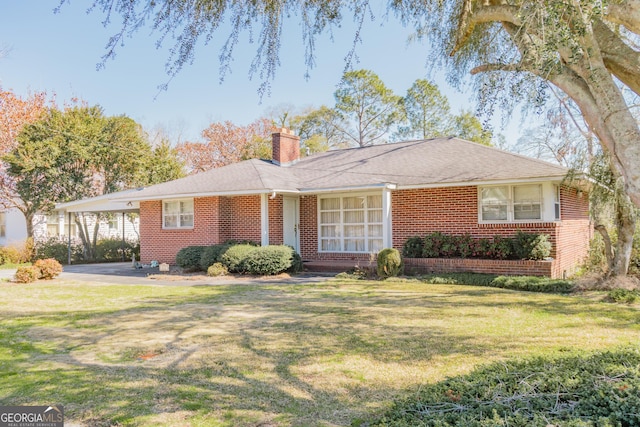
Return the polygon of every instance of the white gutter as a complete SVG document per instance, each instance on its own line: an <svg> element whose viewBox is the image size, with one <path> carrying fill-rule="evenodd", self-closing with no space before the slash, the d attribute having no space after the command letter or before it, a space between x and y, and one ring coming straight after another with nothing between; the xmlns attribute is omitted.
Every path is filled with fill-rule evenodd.
<svg viewBox="0 0 640 427"><path fill-rule="evenodd" d="M498 185L518 183L534 183L550 181L561 182L564 178L564 176L558 176L554 177L542 177L534 178L512 179L491 180L477 181L452 182L442 183L420 184L400 185L396 186L398 190L416 189L444 188L453 187L486 186L489 185Z"/></svg>

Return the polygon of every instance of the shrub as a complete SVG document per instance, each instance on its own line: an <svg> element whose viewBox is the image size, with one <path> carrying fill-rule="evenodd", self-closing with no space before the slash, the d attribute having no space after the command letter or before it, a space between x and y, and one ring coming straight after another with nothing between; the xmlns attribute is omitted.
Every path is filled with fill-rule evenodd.
<svg viewBox="0 0 640 427"><path fill-rule="evenodd" d="M124 260L130 261L134 255L139 259L139 243L126 240L124 242L124 253L123 250L123 240L120 238L106 238L99 240L96 244L96 251L95 253L96 261L105 262L116 262Z"/></svg>
<svg viewBox="0 0 640 427"><path fill-rule="evenodd" d="M244 268L249 274L268 275L272 275L281 273L291 268L293 261L295 251L290 246L280 245L272 245L256 248L248 254L244 261Z"/></svg>
<svg viewBox="0 0 640 427"><path fill-rule="evenodd" d="M292 256L291 265L286 271L290 273L298 273L304 270L304 265L301 257L299 253L297 252L292 248L291 248L293 252L292 251Z"/></svg>
<svg viewBox="0 0 640 427"><path fill-rule="evenodd" d="M34 282L39 278L40 272L38 268L34 266L19 266L14 276L14 280L19 283L30 283Z"/></svg>
<svg viewBox="0 0 640 427"><path fill-rule="evenodd" d="M513 290L533 292L556 293L571 293L574 289L574 285L571 281L532 276L497 276L489 274L469 273L437 273L419 276L421 280L427 283L438 284L450 284L493 287Z"/></svg>
<svg viewBox="0 0 640 427"><path fill-rule="evenodd" d="M477 242L469 234L465 234L457 237L456 241L457 250L457 254L462 258L466 258L474 256L476 252L476 248Z"/></svg>
<svg viewBox="0 0 640 427"><path fill-rule="evenodd" d="M68 254L69 244L68 240L64 240L57 237L53 237L48 239L36 241L34 245L34 260L41 259L47 259L52 258L63 264L68 263ZM83 248L81 244L76 240L72 240L71 245L71 256L72 262L81 260Z"/></svg>
<svg viewBox="0 0 640 427"><path fill-rule="evenodd" d="M402 255L406 258L420 258L423 256L424 242L423 238L418 236L414 236L407 239L403 246L403 250Z"/></svg>
<svg viewBox="0 0 640 427"><path fill-rule="evenodd" d="M424 239L422 257L427 258L436 258L441 256L441 248L445 239L445 235L439 232L435 232L427 235Z"/></svg>
<svg viewBox="0 0 640 427"><path fill-rule="evenodd" d="M508 289L533 292L556 293L569 293L573 291L574 287L573 283L570 281L559 279L552 279L544 277L528 276L500 276L493 280L491 286Z"/></svg>
<svg viewBox="0 0 640 427"><path fill-rule="evenodd" d="M188 271L198 271L200 268L200 261L202 253L206 246L189 246L179 250L176 256L176 264L182 268Z"/></svg>
<svg viewBox="0 0 640 427"><path fill-rule="evenodd" d="M438 284L452 284L459 285L482 286L490 286L493 281L497 276L488 274L472 273L442 273L440 274L435 273L431 274L419 276L421 280L427 283Z"/></svg>
<svg viewBox="0 0 640 427"><path fill-rule="evenodd" d="M505 260L510 258L513 252L512 245L512 239L496 235L490 243L488 250L488 258L501 260Z"/></svg>
<svg viewBox="0 0 640 427"><path fill-rule="evenodd" d="M434 384L423 384L416 393L395 403L381 418L367 425L374 426L479 426L640 426L640 352L637 347L612 351L599 352L589 356L573 355L562 357L544 357L495 363L478 369L469 374L453 377Z"/></svg>
<svg viewBox="0 0 640 427"><path fill-rule="evenodd" d="M220 244L209 246L203 249L200 260L200 269L204 271L208 271L209 266L210 266L221 261L221 257L228 248L231 247L231 244L225 243L224 244Z"/></svg>
<svg viewBox="0 0 640 427"><path fill-rule="evenodd" d="M610 301L618 303L623 303L630 304L634 303L640 299L640 293L636 290L632 290L620 288L612 290L608 292L607 297Z"/></svg>
<svg viewBox="0 0 640 427"><path fill-rule="evenodd" d="M245 271L244 262L248 255L258 247L248 244L237 244L229 247L220 258L220 262L227 268L229 272L236 273L242 273Z"/></svg>
<svg viewBox="0 0 640 427"><path fill-rule="evenodd" d="M518 231L517 232L513 240L513 253L516 259L522 259L541 260L549 257L551 250L551 245L548 235L529 233Z"/></svg>
<svg viewBox="0 0 640 427"><path fill-rule="evenodd" d="M223 276L227 275L228 271L226 267L221 263L220 262L216 262L207 268L207 275L212 277Z"/></svg>
<svg viewBox="0 0 640 427"><path fill-rule="evenodd" d="M48 280L57 277L63 270L62 265L55 259L50 258L48 259L40 259L35 262L34 266L38 269L39 273L39 278Z"/></svg>
<svg viewBox="0 0 640 427"><path fill-rule="evenodd" d="M378 253L377 260L377 273L380 278L395 277L403 273L403 264L401 256L398 250L394 248L385 248Z"/></svg>
<svg viewBox="0 0 640 427"><path fill-rule="evenodd" d="M0 259L2 262L2 264L19 264L24 263L30 261L32 253L32 246L25 244L25 246L10 246L0 247Z"/></svg>

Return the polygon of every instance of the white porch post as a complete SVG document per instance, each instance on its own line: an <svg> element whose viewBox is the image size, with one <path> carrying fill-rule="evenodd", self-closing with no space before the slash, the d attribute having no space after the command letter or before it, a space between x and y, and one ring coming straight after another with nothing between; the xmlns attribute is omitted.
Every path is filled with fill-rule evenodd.
<svg viewBox="0 0 640 427"><path fill-rule="evenodd" d="M392 201L391 194L391 189L389 186L385 186L382 193L382 199L383 221L382 225L383 227L383 248L391 248L393 243L392 238L392 224L391 205Z"/></svg>
<svg viewBox="0 0 640 427"><path fill-rule="evenodd" d="M268 200L269 194L261 194L261 245L265 246L269 245L269 211Z"/></svg>

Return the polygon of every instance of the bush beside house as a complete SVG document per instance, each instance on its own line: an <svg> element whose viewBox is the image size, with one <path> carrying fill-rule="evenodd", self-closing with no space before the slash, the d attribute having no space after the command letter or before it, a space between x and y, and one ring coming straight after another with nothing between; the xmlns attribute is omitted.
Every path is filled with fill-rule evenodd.
<svg viewBox="0 0 640 427"><path fill-rule="evenodd" d="M403 247L403 256L409 258L470 258L504 260L542 260L549 257L552 248L547 235L518 231L512 238L495 235L492 239L482 238L474 238L469 235L452 235L436 232L428 234L424 237L416 236L407 239Z"/></svg>
<svg viewBox="0 0 640 427"><path fill-rule="evenodd" d="M186 270L191 271L206 271L208 275L213 276L225 275L229 272L233 273L263 275L275 275L286 271L291 272L298 272L302 270L302 261L300 256L291 246L281 245L258 246L252 242L243 242L239 243L232 241L221 244L206 246L189 246L181 249L176 258L176 264Z"/></svg>

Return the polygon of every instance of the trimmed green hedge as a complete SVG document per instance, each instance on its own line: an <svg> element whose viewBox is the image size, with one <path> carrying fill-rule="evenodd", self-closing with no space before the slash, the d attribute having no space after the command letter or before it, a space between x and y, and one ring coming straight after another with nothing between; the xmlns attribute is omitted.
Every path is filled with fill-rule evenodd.
<svg viewBox="0 0 640 427"><path fill-rule="evenodd" d="M297 254L291 247L282 245L278 246L274 245L259 248L249 253L244 261L244 266L246 271L251 274L262 275L275 275L291 269L294 262L294 254Z"/></svg>
<svg viewBox="0 0 640 427"><path fill-rule="evenodd" d="M467 234L463 235L452 235L436 232L428 234L424 237L417 236L409 237L403 246L402 256L409 258L473 258L505 260L510 259L522 259L541 260L549 257L552 248L548 235L529 233L518 231L514 237L495 236L491 239L483 238L474 238Z"/></svg>
<svg viewBox="0 0 640 427"><path fill-rule="evenodd" d="M436 384L424 384L415 395L398 402L382 417L366 425L394 427L436 426L440 427L455 426L482 427L487 426L542 427L551 426L640 426L640 348L628 348L619 350L597 353L590 356L573 356L558 358L535 358L530 360L502 362L479 368L470 374L451 378Z"/></svg>
<svg viewBox="0 0 640 427"><path fill-rule="evenodd" d="M450 284L493 287L515 290L532 292L553 293L569 293L573 291L574 285L572 281L544 277L530 276L498 276L487 274L465 273L432 273L434 274L421 275L420 280L427 283L438 284Z"/></svg>

